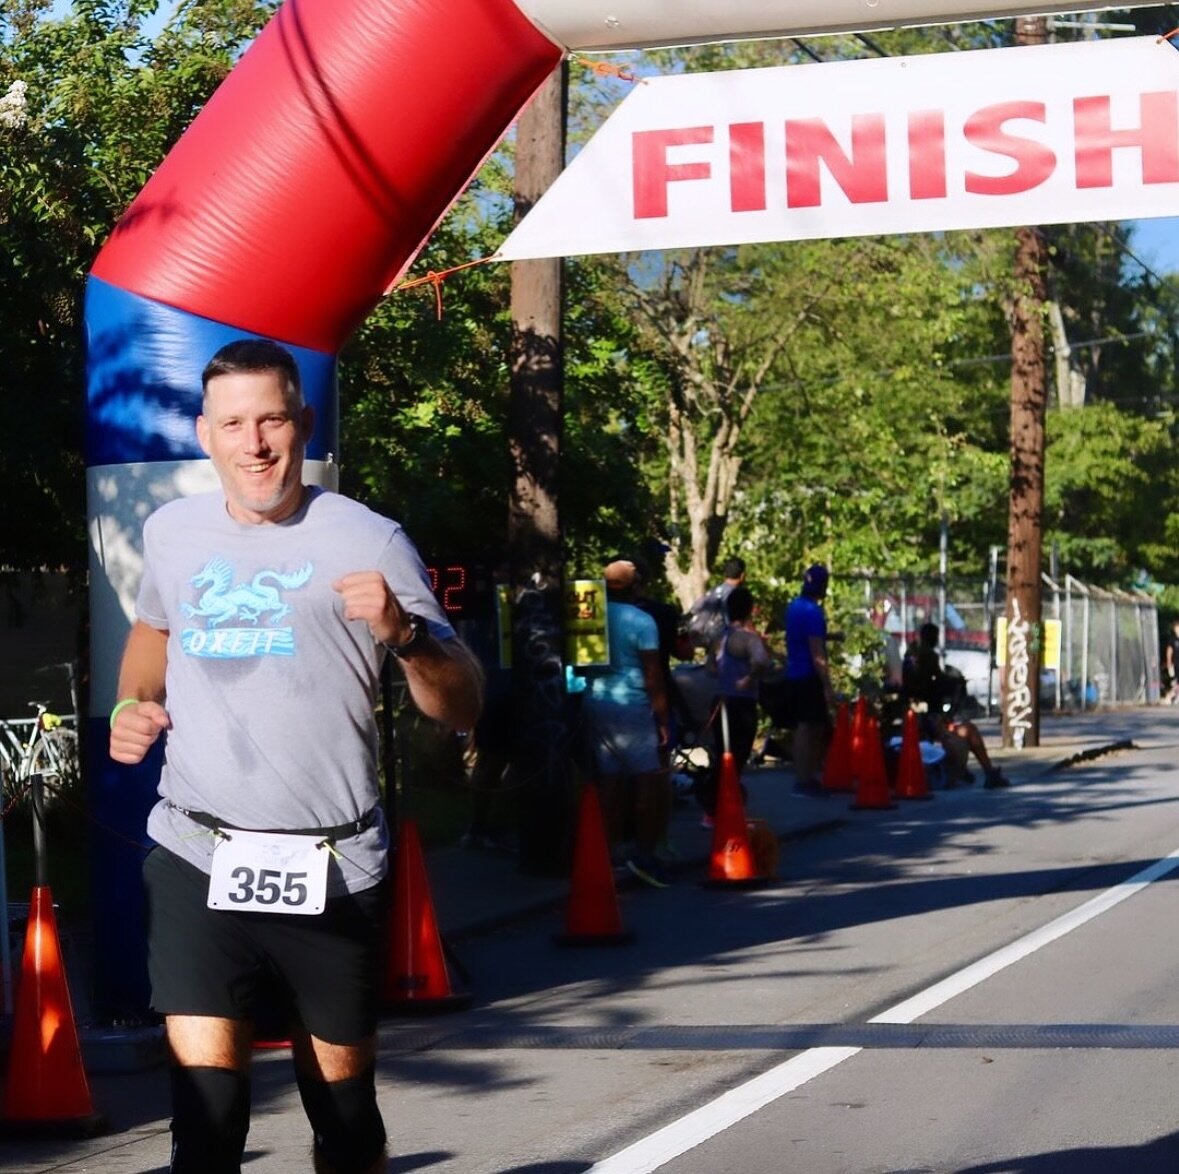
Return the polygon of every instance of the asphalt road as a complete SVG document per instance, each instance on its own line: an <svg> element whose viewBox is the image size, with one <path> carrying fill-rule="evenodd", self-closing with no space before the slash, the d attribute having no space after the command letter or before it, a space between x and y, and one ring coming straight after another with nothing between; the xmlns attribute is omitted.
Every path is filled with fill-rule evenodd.
<svg viewBox="0 0 1179 1174"><path fill-rule="evenodd" d="M624 917L637 942L618 949L560 950L551 943L560 916L539 917L461 945L461 960L476 980L477 1004L463 1014L388 1022L381 1033L380 1082L395 1171L437 1174L716 1174L787 1170L815 1174L915 1171L1002 1172L1179 1171L1179 938L1173 931L1179 905L1179 838L1179 709L1152 710L1110 719L1136 746L1001 792L966 790L850 822L836 832L799 841L782 856L779 883L753 891L713 890L685 881L665 891L626 891ZM105 1078L100 1090L135 1108L119 1133L97 1141L0 1150L0 1169L144 1172L165 1168L168 1144L162 1073ZM306 1133L283 1053L259 1057L247 1170L254 1174L308 1169Z"/></svg>

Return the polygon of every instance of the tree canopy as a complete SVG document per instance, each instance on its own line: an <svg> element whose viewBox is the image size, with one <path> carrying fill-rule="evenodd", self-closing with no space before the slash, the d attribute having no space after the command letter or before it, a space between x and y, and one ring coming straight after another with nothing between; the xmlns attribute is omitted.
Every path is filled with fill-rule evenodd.
<svg viewBox="0 0 1179 1174"><path fill-rule="evenodd" d="M722 248L569 261L561 505L571 573L589 573L614 551L667 547L663 568L671 591L687 603L727 555L742 554L768 598L788 593L805 563L823 557L838 572L904 573L935 569L940 520L948 519L953 570L982 575L989 547L1005 542L1013 235L995 231ZM273 10L265 0L185 0L155 36L143 33L154 0L78 0L62 15L46 0L0 0L0 486L6 506L0 563L12 567L85 567L82 294L86 272L118 217ZM1129 227L1097 224L1048 228L1051 303L1045 309L1056 386L1048 426L1046 548L1054 543L1064 569L1095 582L1179 584L1179 479L1174 454L1179 280L1154 274L1136 259ZM508 270L495 263L467 270L444 284L439 317L433 288L393 293L376 308L341 355L342 487L402 520L427 552L498 559L506 547ZM1010 21L935 29L627 55L621 60L637 71L725 68L1004 44ZM507 231L513 147L510 136L437 230L417 268L438 271L490 255ZM622 87L574 66L570 116L572 140L588 134Z"/></svg>

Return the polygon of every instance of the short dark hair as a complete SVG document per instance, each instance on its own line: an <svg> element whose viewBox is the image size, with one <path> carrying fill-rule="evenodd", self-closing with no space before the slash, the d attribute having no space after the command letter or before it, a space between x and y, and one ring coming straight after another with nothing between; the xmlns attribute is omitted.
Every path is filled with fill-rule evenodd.
<svg viewBox="0 0 1179 1174"><path fill-rule="evenodd" d="M746 565L743 559L736 556L725 561L722 568L722 576L726 579L739 579L746 573Z"/></svg>
<svg viewBox="0 0 1179 1174"><path fill-rule="evenodd" d="M207 396L208 384L214 378L228 374L261 373L272 371L279 375L283 383L284 396L289 410L296 411L304 406L300 373L294 357L286 348L271 340L263 338L243 338L224 345L215 353L204 368L201 378L203 395Z"/></svg>
<svg viewBox="0 0 1179 1174"><path fill-rule="evenodd" d="M742 584L733 588L727 597L725 603L729 620L736 622L747 620L753 613L754 601L751 590Z"/></svg>
<svg viewBox="0 0 1179 1174"><path fill-rule="evenodd" d="M934 647L937 645L939 636L939 627L936 623L928 622L921 626L919 630L919 636L921 643L928 647Z"/></svg>

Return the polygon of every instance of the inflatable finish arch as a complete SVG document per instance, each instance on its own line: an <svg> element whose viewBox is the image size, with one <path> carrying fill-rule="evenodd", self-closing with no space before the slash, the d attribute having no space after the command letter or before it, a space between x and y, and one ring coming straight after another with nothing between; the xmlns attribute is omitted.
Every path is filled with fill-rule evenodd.
<svg viewBox="0 0 1179 1174"><path fill-rule="evenodd" d="M308 455L308 476L331 485L337 426L335 375L337 350L408 264L515 116L568 51L823 32L1017 14L1037 6L1008 0L989 5L967 0L454 0L287 0L128 209L96 261L87 287L87 447L91 585L92 686L88 738L92 808L99 823L124 838L102 834L94 861L99 1006L120 1011L145 1007L138 849L158 776L158 759L129 772L108 762L105 739L122 646L130 626L141 563L140 530L147 513L166 500L216 485L196 442L192 422L199 409L201 368L216 348L233 338L257 334L283 342L296 354L319 425ZM1093 6L1057 2L1059 10Z"/></svg>

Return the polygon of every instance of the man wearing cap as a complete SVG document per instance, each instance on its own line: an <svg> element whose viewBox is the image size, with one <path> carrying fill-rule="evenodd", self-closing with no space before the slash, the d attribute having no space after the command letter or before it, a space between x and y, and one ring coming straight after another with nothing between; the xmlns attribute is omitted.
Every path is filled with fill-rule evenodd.
<svg viewBox="0 0 1179 1174"><path fill-rule="evenodd" d="M821 564L813 564L804 574L799 595L788 604L784 616L787 658L785 680L788 711L794 724L793 759L797 778L796 789L807 794L821 793L820 775L831 727L831 712L834 707L834 696L830 676L827 652L827 624L822 602L825 597L829 578L827 568Z"/></svg>
<svg viewBox="0 0 1179 1174"><path fill-rule="evenodd" d="M660 763L660 749L668 742L669 704L661 667L658 630L654 619L634 605L638 577L634 562L617 558L605 568L610 665L588 668L586 705L610 838L615 846L624 841L632 825L636 850L625 862L632 873L654 887L667 887L667 878L655 852L666 833L671 811L671 779Z"/></svg>

